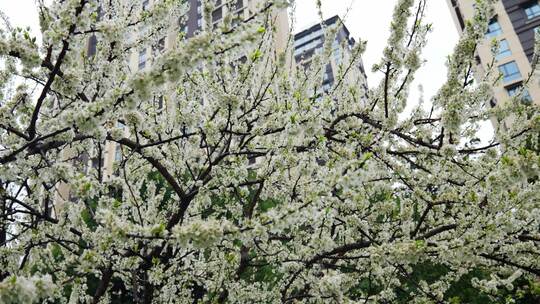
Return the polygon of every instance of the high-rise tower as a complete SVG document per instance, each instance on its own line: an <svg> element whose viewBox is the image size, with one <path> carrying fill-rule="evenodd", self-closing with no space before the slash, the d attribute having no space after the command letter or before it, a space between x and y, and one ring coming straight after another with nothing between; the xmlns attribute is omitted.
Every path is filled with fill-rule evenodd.
<svg viewBox="0 0 540 304"><path fill-rule="evenodd" d="M352 49L356 43L355 39L351 37L350 32L337 15L323 21L325 27L339 26L335 39L332 43L332 56L326 66L322 81L322 90L327 91L331 88L335 81L337 72L340 67L341 63L350 59ZM325 32L321 23L319 23L299 32L294 35L294 60L299 64L308 65L314 55L319 53L323 50L325 38ZM356 65L358 69L352 72L361 74L352 76L359 76L362 81L361 85L367 90L367 85L364 67L360 58Z"/></svg>
<svg viewBox="0 0 540 304"><path fill-rule="evenodd" d="M171 23L166 35L153 47L145 46L131 52L128 64L132 72L143 71L149 67L156 55L167 49L173 48L181 31L186 39L192 38L210 26L217 28L225 15L229 14L233 15L232 24L245 21L258 12L265 10L270 2L263 0L211 0L214 8L211 14L211 24L206 24L203 15L204 4L202 0L188 0L188 10L181 19ZM81 170L86 171L93 167L102 172L105 180L115 173L114 164L121 160L121 153L119 145L108 140L105 145L99 148L102 150L101 157L90 157L84 154L73 161L80 163ZM276 52L286 52L289 35L288 17L286 9L280 9L272 12L269 26L274 28L273 43ZM94 35L87 40L87 56L93 56L97 53L98 38ZM66 184L61 183L58 188L59 201L68 201L71 195L69 188ZM141 10L149 10L156 3L162 0L132 0L141 3L133 6ZM164 102L162 96L158 96L157 102L161 108ZM102 19L102 10L98 8L98 20ZM139 33L133 33L128 39L133 39Z"/></svg>
<svg viewBox="0 0 540 304"><path fill-rule="evenodd" d="M485 41L477 47L477 60L482 70L494 60L502 79L494 89L494 98L490 106L509 100L520 91L524 83L532 73L531 61L533 57L535 38L535 33L540 27L540 4L538 0L501 0L495 2L495 14L490 21ZM473 18L475 0L447 0L459 32L462 34L465 27L466 20ZM540 104L540 87L534 79L528 83L528 87L523 90L521 100L526 103ZM499 44L498 54L493 56L491 52L491 39L497 39Z"/></svg>

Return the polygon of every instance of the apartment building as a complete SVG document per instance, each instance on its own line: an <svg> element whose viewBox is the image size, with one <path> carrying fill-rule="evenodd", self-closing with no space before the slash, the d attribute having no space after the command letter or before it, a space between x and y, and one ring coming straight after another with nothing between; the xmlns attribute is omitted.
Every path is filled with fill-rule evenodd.
<svg viewBox="0 0 540 304"><path fill-rule="evenodd" d="M331 88L335 81L341 64L348 61L351 55L351 51L356 42L352 37L348 29L342 21L339 16L334 16L325 20L322 24L318 23L306 29L299 32L294 35L294 59L297 64L308 65L314 55L322 52L325 39L325 34L324 27L339 26L336 37L332 44L332 55L329 62L326 66L322 81L322 87L323 91L327 91ZM348 79L355 82L359 75L361 80L359 84L367 91L367 79L362 61L359 59L356 70L351 72L354 74Z"/></svg>
<svg viewBox="0 0 540 304"><path fill-rule="evenodd" d="M131 53L128 64L132 72L145 71L151 64L155 56L166 49L173 48L181 32L187 40L193 37L201 31L210 27L217 28L225 15L233 14L233 24L247 19L255 13L262 10L269 3L264 0L214 0L214 9L212 13L212 24L206 24L203 15L203 4L201 0L188 0L189 4L187 14L170 26L167 35L160 40L156 46L143 48ZM80 163L81 170L87 171L91 168L98 168L106 179L114 174L114 163L121 161L121 152L118 144L109 141L102 148L102 159L90 158L84 154L75 161ZM274 47L277 52L286 52L289 35L288 17L286 8L273 13L271 22L275 29L274 40ZM68 185L60 184L58 188L59 197L57 201L65 201L71 198ZM98 38L93 36L88 39L87 54L92 57L97 51ZM133 0L141 2L139 8L144 11L150 9L154 3L163 0ZM134 38L138 33L133 33L128 39ZM163 98L156 101L163 106ZM98 21L102 14L98 10Z"/></svg>
<svg viewBox="0 0 540 304"><path fill-rule="evenodd" d="M232 25L247 19L255 12L262 10L268 1L260 0L214 0L214 9L211 15L211 20L212 24L205 24L205 20L203 17L203 4L201 0L188 0L189 6L187 13L178 23L172 25L168 35L162 39L157 47L167 49L173 46L178 36L178 32L183 32L185 38L189 39L207 27L217 28L225 15L228 14L233 14ZM276 29L276 33L274 37L276 50L283 51L286 49L289 32L287 10L281 10L273 15L273 21ZM152 48L146 48L133 55L130 62L130 66L136 71L144 68L151 59L152 55ZM151 7L156 0L141 0L143 10Z"/></svg>
<svg viewBox="0 0 540 304"><path fill-rule="evenodd" d="M492 107L510 100L522 90L521 101L525 103L533 103L540 104L540 87L536 79L529 82L527 88L522 88L524 83L532 73L531 62L534 51L535 33L540 27L540 5L539 0L501 0L495 2L495 14L490 21L485 41L477 47L477 58L482 72L494 59L501 76L500 84L494 88L494 99L489 103ZM447 0L450 9L454 20L459 32L463 33L466 20L473 18L475 0ZM491 39L497 39L499 46L498 53L493 56L491 50Z"/></svg>
<svg viewBox="0 0 540 304"><path fill-rule="evenodd" d="M334 85L339 70L345 68L340 64L348 61L352 55L351 51L356 43L349 31L337 15L324 21L324 26L319 23L294 35L294 42L292 50L287 48L289 37L289 31L287 10L280 10L272 17L275 29L274 44L277 52L291 52L292 62L306 67L314 55L322 51L324 41L324 27L328 27L338 26L337 36L332 45L332 56L326 65L325 72L321 80L321 89L327 91ZM212 24L205 24L201 0L189 0L189 8L185 17L175 24L172 24L168 34L160 40L157 47L162 50L174 47L179 32L183 32L186 39L193 37L208 26L217 27L225 14L232 13L238 21L248 18L254 12L260 9L267 2L262 0L217 0L212 15ZM81 164L81 169L98 168L102 171L105 179L114 174L114 163L121 161L121 153L120 148L116 143L108 142L103 147L103 158L99 160L90 158L84 155L78 160ZM143 71L152 64L153 57L157 54L154 47L146 47L132 53L128 63L132 71ZM361 86L367 91L367 84L365 72L360 58L344 81ZM61 200L70 200L68 185L60 185L59 189ZM88 40L88 55L93 55L96 50L97 39L93 37ZM153 4L151 0L142 0L141 9L149 9Z"/></svg>

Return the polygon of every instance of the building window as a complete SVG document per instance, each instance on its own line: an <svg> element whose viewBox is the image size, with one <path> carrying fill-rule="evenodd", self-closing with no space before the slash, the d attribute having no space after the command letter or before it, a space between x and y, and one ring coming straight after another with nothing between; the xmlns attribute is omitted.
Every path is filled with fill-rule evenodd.
<svg viewBox="0 0 540 304"><path fill-rule="evenodd" d="M514 97L518 95L521 91L521 96L520 100L524 103L529 104L532 102L532 97L531 97L529 92L527 89L523 88L521 84L519 84L506 88L507 92L510 97Z"/></svg>
<svg viewBox="0 0 540 304"><path fill-rule="evenodd" d="M526 89L524 89L521 100L523 100L521 101L527 104L531 104L532 102L532 97L530 95L528 90Z"/></svg>
<svg viewBox="0 0 540 304"><path fill-rule="evenodd" d="M119 144L117 144L115 150L115 162L119 163L120 162L122 161L122 154L121 145Z"/></svg>
<svg viewBox="0 0 540 304"><path fill-rule="evenodd" d="M88 51L87 53L89 57L91 57L95 55L97 51L97 37L94 35L93 35L89 38L88 45Z"/></svg>
<svg viewBox="0 0 540 304"><path fill-rule="evenodd" d="M95 21L99 21L103 20L104 15L104 11L101 7L100 5L97 10L97 20Z"/></svg>
<svg viewBox="0 0 540 304"><path fill-rule="evenodd" d="M506 89L509 96L512 97L516 96L518 93L521 86L522 85L518 85L516 86L510 87Z"/></svg>
<svg viewBox="0 0 540 304"><path fill-rule="evenodd" d="M165 48L165 37L164 37L160 39L159 39L156 44L153 48L154 54L157 55L161 53Z"/></svg>
<svg viewBox="0 0 540 304"><path fill-rule="evenodd" d="M244 5L243 4L243 0L237 0L236 2L235 9L236 11L242 9Z"/></svg>
<svg viewBox="0 0 540 304"><path fill-rule="evenodd" d="M510 82L521 78L521 74L517 65L515 61L510 62L499 66L499 70L500 72L503 76L503 81L506 82Z"/></svg>
<svg viewBox="0 0 540 304"><path fill-rule="evenodd" d="M146 65L147 58L146 49L144 49L139 52L138 68L140 69L144 69Z"/></svg>
<svg viewBox="0 0 540 304"><path fill-rule="evenodd" d="M294 56L297 56L305 52L315 48L320 48L322 44L323 41L321 39L317 39L310 42L295 49L294 54Z"/></svg>
<svg viewBox="0 0 540 304"><path fill-rule="evenodd" d="M323 84L323 91L326 92L330 91L332 85L330 84L332 83L327 83Z"/></svg>
<svg viewBox="0 0 540 304"><path fill-rule="evenodd" d="M341 52L342 47L337 39L333 42L333 55L336 66L340 67L339 66L341 65L342 57L343 56L342 51Z"/></svg>
<svg viewBox="0 0 540 304"><path fill-rule="evenodd" d="M295 40L294 45L296 47L297 47L303 44L316 38L318 38L323 35L322 29L317 29L317 30L308 34L307 34L304 36Z"/></svg>
<svg viewBox="0 0 540 304"><path fill-rule="evenodd" d="M212 21L214 22L218 22L216 21L221 20L222 16L222 10L223 9L219 8L215 10L214 10L212 14Z"/></svg>
<svg viewBox="0 0 540 304"><path fill-rule="evenodd" d="M487 37L489 38L497 36L501 34L502 32L502 30L499 23L498 23L497 19L492 19L489 24L488 26L488 30L486 34Z"/></svg>
<svg viewBox="0 0 540 304"><path fill-rule="evenodd" d="M91 167L95 169L100 170L104 165L104 159L101 157L96 156L91 159Z"/></svg>
<svg viewBox="0 0 540 304"><path fill-rule="evenodd" d="M537 17L540 16L540 4L535 0L536 1L532 1L527 5L525 7L525 12L528 19L532 19Z"/></svg>
<svg viewBox="0 0 540 304"><path fill-rule="evenodd" d="M499 48L497 56L496 54L496 59L498 60L502 60L500 59L510 56L512 53L508 42L506 39L502 39L504 40L499 41Z"/></svg>
<svg viewBox="0 0 540 304"><path fill-rule="evenodd" d="M154 99L156 103L156 106L158 110L162 110L164 106L164 99L163 95L161 95L154 98Z"/></svg>
<svg viewBox="0 0 540 304"><path fill-rule="evenodd" d="M181 24L180 27L180 32L183 33L185 34L183 35L187 35L188 33L188 29L189 29L187 24Z"/></svg>
<svg viewBox="0 0 540 304"><path fill-rule="evenodd" d="M323 82L326 82L330 77L328 73L324 73L323 78Z"/></svg>
<svg viewBox="0 0 540 304"><path fill-rule="evenodd" d="M244 18L244 9L240 9L242 10L237 11L234 15L231 23L232 27L236 27L237 26L241 23L243 22Z"/></svg>

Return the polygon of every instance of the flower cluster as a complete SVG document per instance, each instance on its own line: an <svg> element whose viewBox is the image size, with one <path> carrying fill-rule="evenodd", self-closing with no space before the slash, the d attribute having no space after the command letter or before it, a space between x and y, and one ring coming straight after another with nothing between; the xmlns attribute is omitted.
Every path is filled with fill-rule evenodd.
<svg viewBox="0 0 540 304"><path fill-rule="evenodd" d="M136 1L56 0L39 2L42 41L36 41L23 29L0 31L0 279L0 303L309 303L470 302L473 292L484 302L497 302L511 294L534 299L540 270L540 173L540 115L538 106L508 103L487 110L484 104L491 97L493 70L474 81L469 66L474 63L474 47L482 38L491 14L492 0L476 0L476 17L467 22L465 33L448 62L448 79L431 102L423 101L408 115L406 111L411 83L424 60L422 50L432 26L425 22L427 0L398 0L387 45L374 69L384 77L368 90L359 66L366 44L362 41L352 48L334 44L338 28L326 25L322 51L301 64L292 63L292 40L282 46L280 22L287 19L285 8L294 1L254 1L241 15L237 5L246 2L205 0L201 4L203 27L187 39L176 26L190 7L180 0ZM497 122L514 122L496 130L496 137L488 144L481 143L479 125L490 118ZM321 77L339 49L341 57L333 85L321 91ZM213 22L221 7L225 22Z"/></svg>

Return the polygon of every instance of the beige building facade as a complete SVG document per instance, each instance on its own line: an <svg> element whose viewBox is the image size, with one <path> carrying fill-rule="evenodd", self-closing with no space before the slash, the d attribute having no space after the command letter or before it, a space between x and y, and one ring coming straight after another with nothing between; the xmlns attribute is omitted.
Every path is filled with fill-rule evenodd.
<svg viewBox="0 0 540 304"><path fill-rule="evenodd" d="M187 40L210 26L216 28L226 14L234 15L233 22L242 22L257 12L263 10L268 3L264 0L216 0L214 10L212 14L212 24L206 24L203 15L203 9L201 0L189 0L188 12L181 22L172 23L167 35L160 40L157 47L162 51L174 47L179 36L178 32L183 32ZM83 156L76 160L81 163L81 169L87 174L92 167L100 170L105 181L115 173L115 163L121 162L121 152L118 144L108 141L103 147L102 158L98 160ZM282 9L273 12L271 23L274 28L274 45L277 53L288 51L289 38L290 36L287 9ZM144 71L151 65L153 58L156 54L156 47L147 47L131 53L129 60L129 66L132 72ZM57 200L60 204L73 198L67 184L58 184ZM94 35L88 42L88 53L91 57L96 51L97 40ZM148 9L158 0L136 0L141 2L140 8L143 10Z"/></svg>
<svg viewBox="0 0 540 304"><path fill-rule="evenodd" d="M493 107L502 103L516 100L511 98L519 94L521 102L540 104L540 87L537 79L532 78L528 83L527 80L533 73L531 66L531 61L533 56L535 32L540 25L540 5L538 0L502 0L495 2L495 14L489 24L485 39L477 48L477 60L480 66L479 73L484 72L493 61L500 74L500 80L494 90L494 98L489 105ZM455 23L460 34L462 34L464 29L466 20L473 19L475 0L446 0L450 9ZM498 53L493 55L491 49L492 39L497 39L499 46Z"/></svg>

